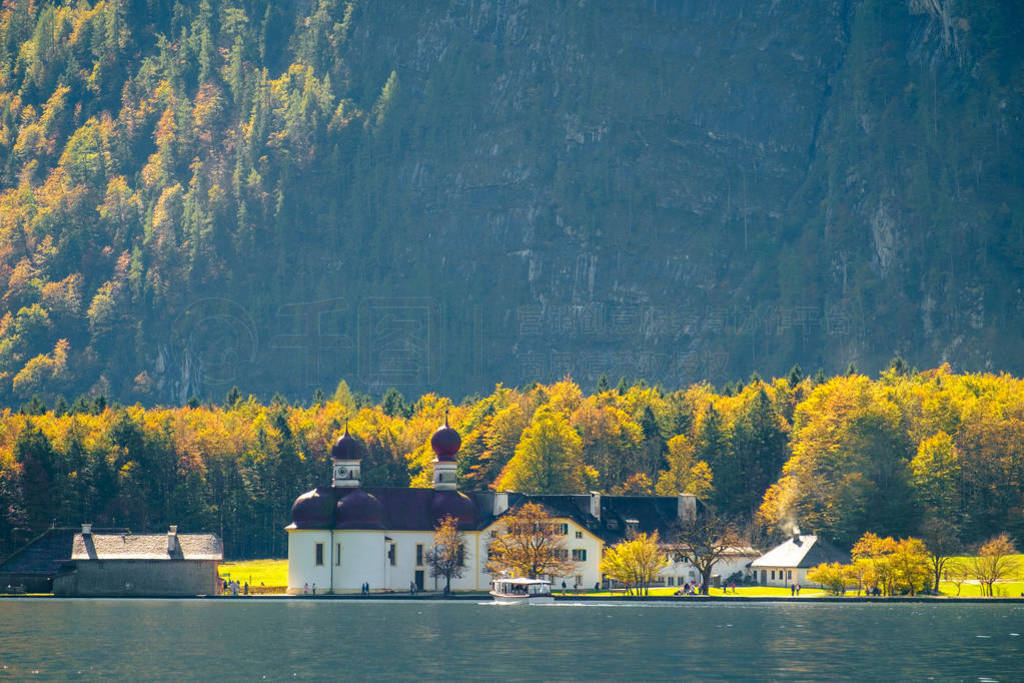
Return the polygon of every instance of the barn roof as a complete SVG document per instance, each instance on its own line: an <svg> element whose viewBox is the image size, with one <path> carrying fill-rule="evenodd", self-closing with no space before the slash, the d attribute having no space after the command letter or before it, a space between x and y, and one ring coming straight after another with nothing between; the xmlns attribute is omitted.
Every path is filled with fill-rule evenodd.
<svg viewBox="0 0 1024 683"><path fill-rule="evenodd" d="M70 558L76 528L51 528L8 557L0 566L0 574L27 574L52 575L58 572L62 563Z"/></svg>
<svg viewBox="0 0 1024 683"><path fill-rule="evenodd" d="M177 534L178 550L172 553L168 551L168 534L90 534L86 536L78 532L74 537L71 560L223 560L223 546L220 539L214 534Z"/></svg>

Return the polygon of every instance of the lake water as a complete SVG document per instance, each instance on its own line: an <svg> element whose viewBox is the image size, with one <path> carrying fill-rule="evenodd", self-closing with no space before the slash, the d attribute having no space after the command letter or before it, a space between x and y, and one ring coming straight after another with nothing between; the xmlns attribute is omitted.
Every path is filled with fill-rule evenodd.
<svg viewBox="0 0 1024 683"><path fill-rule="evenodd" d="M768 679L799 678L1022 680L1024 669L1024 604L722 604L595 604L504 607L470 602L317 600L263 600L253 598L224 601L196 600L48 600L0 599L0 679L160 679L297 680L346 679L613 679L646 680L690 678Z"/></svg>

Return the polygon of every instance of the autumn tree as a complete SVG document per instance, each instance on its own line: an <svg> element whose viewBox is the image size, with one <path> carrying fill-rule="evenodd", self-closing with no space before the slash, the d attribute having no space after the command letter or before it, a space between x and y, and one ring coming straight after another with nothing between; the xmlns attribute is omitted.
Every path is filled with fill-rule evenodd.
<svg viewBox="0 0 1024 683"><path fill-rule="evenodd" d="M530 426L524 432L513 457L500 478L499 489L532 493L568 493L584 491L586 486L585 474L581 454L581 439L562 414L542 407L535 414Z"/></svg>
<svg viewBox="0 0 1024 683"><path fill-rule="evenodd" d="M709 507L701 507L693 520L683 520L679 524L676 536L680 552L700 573L702 578L701 593L707 595L714 566L726 551L740 543L740 538L733 522Z"/></svg>
<svg viewBox="0 0 1024 683"><path fill-rule="evenodd" d="M852 561L862 567L865 587L871 589L876 589L884 595L890 594L893 583L893 572L889 556L894 549L895 543L892 538L881 538L872 532L866 532L851 549Z"/></svg>
<svg viewBox="0 0 1024 683"><path fill-rule="evenodd" d="M994 595L993 587L996 582L1015 575L1019 569L1017 561L1013 556L1016 552L1015 546L1009 535L1004 532L990 539L981 546L976 557L970 559L970 567L972 576L977 579L982 587L982 594L991 597Z"/></svg>
<svg viewBox="0 0 1024 683"><path fill-rule="evenodd" d="M862 567L865 585L878 588L884 595L892 595L897 592L915 594L924 588L930 575L930 568L926 546L920 539L908 538L897 541L890 537L882 537L867 531L853 547L851 552L854 562Z"/></svg>
<svg viewBox="0 0 1024 683"><path fill-rule="evenodd" d="M822 586L831 594L837 596L844 595L848 580L848 575L847 566L837 562L821 564L808 570L806 575L808 580Z"/></svg>
<svg viewBox="0 0 1024 683"><path fill-rule="evenodd" d="M951 522L944 518L929 516L922 524L921 531L932 572L932 590L938 594L939 583L945 567L951 556L961 549L961 545L957 536L958 530Z"/></svg>
<svg viewBox="0 0 1024 683"><path fill-rule="evenodd" d="M457 519L450 515L446 515L435 528L435 532L432 546L425 554L424 558L433 578L442 577L445 582L444 592L446 596L450 591L452 578L461 578L463 572L466 567L464 545L464 537L457 527Z"/></svg>
<svg viewBox="0 0 1024 683"><path fill-rule="evenodd" d="M955 586L957 598L961 595L962 585L970 579L971 575L971 568L968 563L955 559L946 564L943 575L944 579Z"/></svg>
<svg viewBox="0 0 1024 683"><path fill-rule="evenodd" d="M706 462L697 460L694 455L694 449L691 441L685 435L679 434L667 442L669 469L662 472L658 479L655 489L658 495L676 495L680 493L690 493L702 500L707 500L714 492L712 471Z"/></svg>
<svg viewBox="0 0 1024 683"><path fill-rule="evenodd" d="M941 431L922 441L918 446L917 453L910 463L911 481L918 499L934 518L941 518L952 524L951 520L959 520L961 516L961 500L959 482L963 479L958 455L951 436L945 432Z"/></svg>
<svg viewBox="0 0 1024 683"><path fill-rule="evenodd" d="M569 574L575 567L568 559L562 536L557 533L556 527L542 506L535 503L527 503L507 514L499 521L498 533L490 542L489 550L488 571L495 576L507 572L513 575L535 579L545 575L554 577Z"/></svg>
<svg viewBox="0 0 1024 683"><path fill-rule="evenodd" d="M836 378L815 388L796 409L791 442L792 457L785 464L781 477L766 494L759 513L770 522L780 524L793 517L819 530L824 535L842 544L852 543L870 528L892 533L904 533L910 530L917 515L908 479L908 443L898 403L887 392L863 376Z"/></svg>
<svg viewBox="0 0 1024 683"><path fill-rule="evenodd" d="M647 595L649 585L655 581L658 574L669 562L664 550L660 548L658 534L656 530L651 536L641 533L606 549L600 563L600 571L606 576L626 585L629 590L635 590L637 595Z"/></svg>
<svg viewBox="0 0 1024 683"><path fill-rule="evenodd" d="M924 542L916 538L907 538L898 540L891 556L891 563L895 574L897 585L904 591L911 595L915 595L927 586L930 575L929 556Z"/></svg>

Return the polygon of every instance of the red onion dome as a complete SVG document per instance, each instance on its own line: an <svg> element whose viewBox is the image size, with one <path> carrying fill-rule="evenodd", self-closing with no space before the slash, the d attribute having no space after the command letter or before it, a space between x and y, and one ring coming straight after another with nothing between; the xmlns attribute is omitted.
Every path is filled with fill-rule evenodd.
<svg viewBox="0 0 1024 683"><path fill-rule="evenodd" d="M325 486L320 486L299 496L295 501L291 510L292 523L299 529L330 529L334 520L334 500L331 487Z"/></svg>
<svg viewBox="0 0 1024 683"><path fill-rule="evenodd" d="M360 444L358 440L349 434L347 423L344 434L336 440L331 449L331 460L360 460L362 456L362 452Z"/></svg>
<svg viewBox="0 0 1024 683"><path fill-rule="evenodd" d="M461 445L461 437L457 431L449 426L446 412L445 423L435 431L431 438L431 446L435 453L439 461L445 461L454 462Z"/></svg>
<svg viewBox="0 0 1024 683"><path fill-rule="evenodd" d="M384 529L383 518L383 507L379 499L364 490L356 488L342 498L337 504L335 512L335 529Z"/></svg>
<svg viewBox="0 0 1024 683"><path fill-rule="evenodd" d="M457 520L457 529L475 529L477 525L478 515L477 507L469 497L457 491L449 491L443 490L434 492L433 500L431 506L431 514L437 525L448 514Z"/></svg>

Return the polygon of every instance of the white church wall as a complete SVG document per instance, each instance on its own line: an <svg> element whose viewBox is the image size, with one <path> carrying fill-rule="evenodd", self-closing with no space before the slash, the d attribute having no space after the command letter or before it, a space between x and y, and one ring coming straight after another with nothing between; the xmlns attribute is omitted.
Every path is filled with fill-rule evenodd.
<svg viewBox="0 0 1024 683"><path fill-rule="evenodd" d="M306 585L310 586L310 591L315 584L318 593L329 589L331 581L331 560L330 531L318 530L289 530L288 537L288 594L303 594ZM323 544L322 565L316 565L316 547L318 543Z"/></svg>
<svg viewBox="0 0 1024 683"><path fill-rule="evenodd" d="M317 593L332 589L336 592L356 592L367 582L373 591L384 589L406 591L415 579L417 570L424 572L424 590L434 590L435 582L426 561L426 555L433 543L434 531L354 530L289 530L289 593L302 594L305 585L317 584ZM466 567L461 578L453 578L452 590L479 590L488 588L489 578L484 573L482 584L480 567L487 563L479 561L479 532L463 532ZM315 564L317 543L324 544L323 567ZM394 565L388 554L390 544L394 545ZM417 545L422 545L421 563L417 563ZM339 543L341 548L340 563L335 556ZM443 579L437 578L437 589L443 588Z"/></svg>

